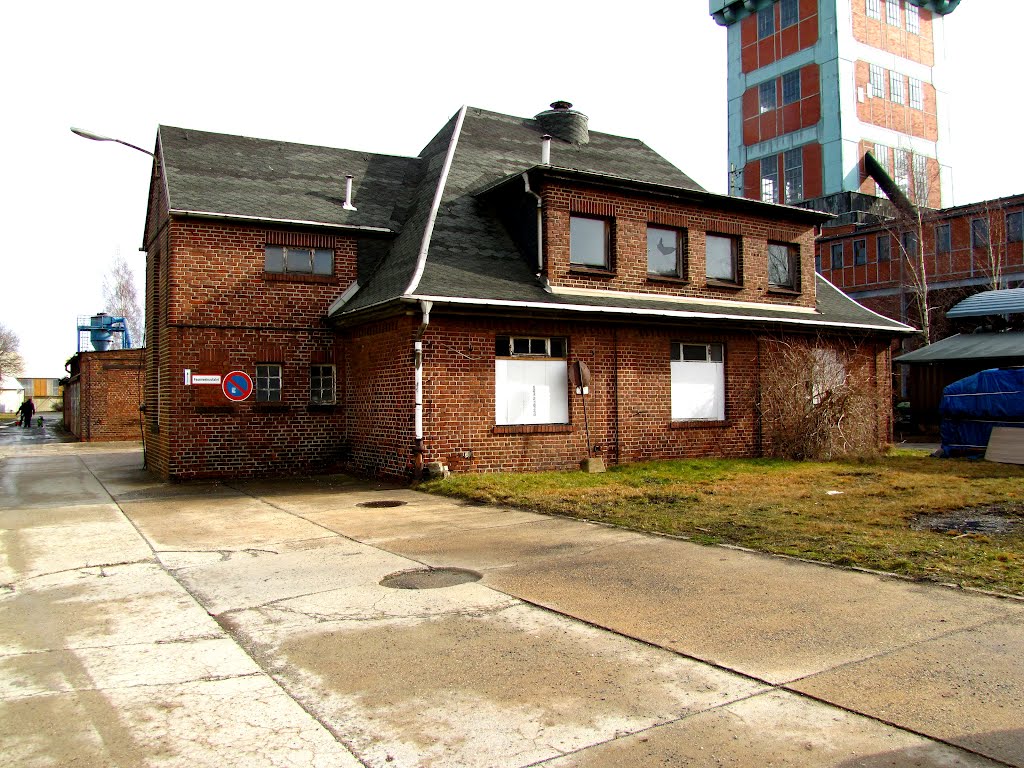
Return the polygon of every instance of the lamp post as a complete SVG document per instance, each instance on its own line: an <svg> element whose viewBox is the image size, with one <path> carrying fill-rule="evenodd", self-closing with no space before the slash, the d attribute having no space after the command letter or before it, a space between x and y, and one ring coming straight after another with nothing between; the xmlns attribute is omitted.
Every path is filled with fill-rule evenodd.
<svg viewBox="0 0 1024 768"><path fill-rule="evenodd" d="M133 144L127 142L120 139L104 136L81 128L71 127L70 129L74 134L87 139L104 142L115 142L139 151L153 157L154 153Z"/></svg>

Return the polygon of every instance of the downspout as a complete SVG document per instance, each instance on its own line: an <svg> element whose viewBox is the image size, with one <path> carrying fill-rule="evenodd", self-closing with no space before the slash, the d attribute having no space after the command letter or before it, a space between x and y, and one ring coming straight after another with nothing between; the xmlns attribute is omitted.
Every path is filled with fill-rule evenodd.
<svg viewBox="0 0 1024 768"><path fill-rule="evenodd" d="M543 250L543 236L542 199L536 192L531 189L527 172L522 174L525 187L525 192L535 198L537 211L536 222L537 254L537 263L538 273L542 274L544 269Z"/></svg>
<svg viewBox="0 0 1024 768"><path fill-rule="evenodd" d="M415 383L414 408L414 427L415 431L414 458L414 478L416 482L422 481L423 469L424 439L423 428L423 344L422 339L429 324L429 315L433 302L421 299L420 304L422 315L422 321L415 334L414 347L414 379Z"/></svg>

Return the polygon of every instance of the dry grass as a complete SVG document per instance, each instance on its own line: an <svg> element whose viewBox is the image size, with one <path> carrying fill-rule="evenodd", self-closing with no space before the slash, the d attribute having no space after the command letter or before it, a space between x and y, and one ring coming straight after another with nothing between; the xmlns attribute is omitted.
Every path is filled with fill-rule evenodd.
<svg viewBox="0 0 1024 768"><path fill-rule="evenodd" d="M426 483L421 488L434 493L614 524L638 530L683 536L699 543L725 543L829 563L891 572L918 578L1024 595L1024 468L981 461L935 459L906 450L876 459L821 462L792 462L780 460L707 460L655 462L615 467L605 474L561 473L462 475ZM917 516L1000 504L1000 513L1017 526L1011 533L982 535L914 530L911 525Z"/></svg>

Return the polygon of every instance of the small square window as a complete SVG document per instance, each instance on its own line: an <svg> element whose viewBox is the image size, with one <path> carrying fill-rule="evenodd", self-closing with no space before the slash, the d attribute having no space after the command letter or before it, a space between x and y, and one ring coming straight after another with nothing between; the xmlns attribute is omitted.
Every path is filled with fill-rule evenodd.
<svg viewBox="0 0 1024 768"><path fill-rule="evenodd" d="M257 364L256 369L256 378L255 383L257 402L280 402L282 398L282 367L278 364Z"/></svg>
<svg viewBox="0 0 1024 768"><path fill-rule="evenodd" d="M661 276L678 277L685 277L685 231L652 226L647 227L647 268L648 274Z"/></svg>
<svg viewBox="0 0 1024 768"><path fill-rule="evenodd" d="M831 244L831 270L842 269L844 265L844 244L841 242Z"/></svg>
<svg viewBox="0 0 1024 768"><path fill-rule="evenodd" d="M317 404L331 404L335 402L335 365L311 365L310 370L310 402Z"/></svg>
<svg viewBox="0 0 1024 768"><path fill-rule="evenodd" d="M801 79L799 70L785 73L782 77L782 88L783 104L788 105L799 101L801 97Z"/></svg>
<svg viewBox="0 0 1024 768"><path fill-rule="evenodd" d="M1022 242L1024 239L1024 212L1020 211L1010 213L1006 214L1006 222L1007 242Z"/></svg>
<svg viewBox="0 0 1024 768"><path fill-rule="evenodd" d="M981 218L976 218L971 220L971 243L973 248L983 248L989 246L989 229L988 220Z"/></svg>
<svg viewBox="0 0 1024 768"><path fill-rule="evenodd" d="M941 254L951 252L951 228L949 224L942 224L935 227L936 252Z"/></svg>
<svg viewBox="0 0 1024 768"><path fill-rule="evenodd" d="M773 79L769 81L761 83L758 87L759 101L759 110L762 114L777 108L777 96L776 81Z"/></svg>
<svg viewBox="0 0 1024 768"><path fill-rule="evenodd" d="M573 265L606 269L610 269L610 225L608 221L603 219L572 216L570 220L570 264Z"/></svg>
<svg viewBox="0 0 1024 768"><path fill-rule="evenodd" d="M878 235L876 242L877 258L878 262L889 262L891 259L891 243L889 235Z"/></svg>
<svg viewBox="0 0 1024 768"><path fill-rule="evenodd" d="M864 239L853 240L853 248L854 266L862 266L867 264L867 255L866 240Z"/></svg>
<svg viewBox="0 0 1024 768"><path fill-rule="evenodd" d="M799 248L791 244L769 242L768 247L768 282L772 286L790 289L797 289L798 282Z"/></svg>
<svg viewBox="0 0 1024 768"><path fill-rule="evenodd" d="M708 279L737 283L739 274L738 266L739 256L739 245L736 237L724 235L707 234L706 239L706 275Z"/></svg>

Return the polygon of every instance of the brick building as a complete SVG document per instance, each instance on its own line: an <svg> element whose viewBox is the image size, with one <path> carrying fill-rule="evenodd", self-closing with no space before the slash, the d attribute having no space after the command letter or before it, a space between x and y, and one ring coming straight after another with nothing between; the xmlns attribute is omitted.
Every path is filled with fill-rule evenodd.
<svg viewBox="0 0 1024 768"><path fill-rule="evenodd" d="M146 227L147 272L146 435L150 466L165 477L186 478L298 473L344 468L368 474L408 478L425 462L439 461L458 471L572 468L593 451L612 463L668 457L760 455L771 447L758 397L766 375L779 373L780 348L802 347L835 362L861 383L875 405L866 416L877 445L890 439L890 342L910 329L861 307L814 273L814 227L827 217L812 211L709 193L639 141L590 131L585 116L560 101L531 120L463 107L414 159L163 127L159 131ZM569 376L583 362L592 374L584 405ZM811 370L781 374L814 378Z"/></svg>
<svg viewBox="0 0 1024 768"><path fill-rule="evenodd" d="M139 440L142 434L140 407L143 401L142 390L143 382L144 348L118 350L77 352L69 362L69 377L65 380L63 417L65 428L83 441L118 441Z"/></svg>
<svg viewBox="0 0 1024 768"><path fill-rule="evenodd" d="M870 150L907 194L919 204L937 208L949 199L950 175L943 161L948 132L941 88L944 44L943 17L957 6L956 0L709 0L712 17L728 30L729 156L732 173L730 193L768 202L801 203L855 219L858 211L872 211L878 202L876 185L862 166L864 154Z"/></svg>

